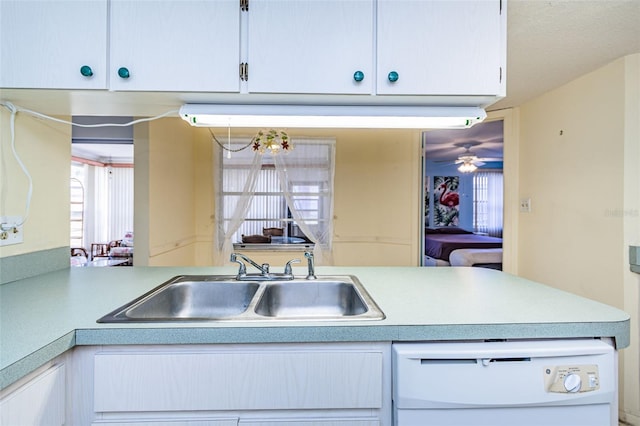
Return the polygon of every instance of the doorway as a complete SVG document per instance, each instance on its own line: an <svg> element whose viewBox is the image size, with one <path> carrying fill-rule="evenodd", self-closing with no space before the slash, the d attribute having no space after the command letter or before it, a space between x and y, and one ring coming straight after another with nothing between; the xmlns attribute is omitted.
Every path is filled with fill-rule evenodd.
<svg viewBox="0 0 640 426"><path fill-rule="evenodd" d="M422 136L423 159L422 164L422 205L421 266L451 266L450 255L454 249L487 249L496 252L502 249L504 190L503 180L504 148L504 119L493 119L476 125L470 129L425 131ZM491 259L499 259L497 254ZM501 263L501 251L499 257Z"/></svg>
<svg viewBox="0 0 640 426"><path fill-rule="evenodd" d="M133 263L134 181L133 126L121 127L74 127L72 136L71 181L71 225L72 232L70 244L72 248L82 248L87 254L87 262L92 262L91 266L129 265ZM131 117L73 117L74 122L83 124L126 123L131 122ZM82 192L82 203L79 202L79 192Z"/></svg>

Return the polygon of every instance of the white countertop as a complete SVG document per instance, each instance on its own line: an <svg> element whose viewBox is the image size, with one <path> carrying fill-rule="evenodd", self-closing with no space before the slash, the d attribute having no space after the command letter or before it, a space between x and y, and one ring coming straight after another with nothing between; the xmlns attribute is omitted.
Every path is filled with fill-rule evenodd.
<svg viewBox="0 0 640 426"><path fill-rule="evenodd" d="M618 350L629 345L629 315L618 309L528 280L490 269L457 267L445 268L393 267L316 267L317 275L356 275L386 315L383 321L257 321L233 322L217 321L166 323L97 324L97 319L177 275L234 275L235 267L115 267L110 268L72 268L0 285L0 389L5 387L54 357L77 345L140 344L254 343L345 341L410 341L614 337ZM306 276L306 268L294 268L295 275Z"/></svg>

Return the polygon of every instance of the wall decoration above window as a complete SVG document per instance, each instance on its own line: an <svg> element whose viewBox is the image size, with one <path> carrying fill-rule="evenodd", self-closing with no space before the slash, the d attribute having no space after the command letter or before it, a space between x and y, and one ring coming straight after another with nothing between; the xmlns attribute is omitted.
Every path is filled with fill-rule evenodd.
<svg viewBox="0 0 640 426"><path fill-rule="evenodd" d="M228 153L235 152L239 152L247 148L252 147L252 150L262 154L268 153L275 155L281 152L287 153L293 150L293 145L288 135L285 131L272 129L266 130L259 130L253 138L247 143L239 147L232 147L230 136L226 146L218 140L210 127L209 131L214 141L224 150Z"/></svg>

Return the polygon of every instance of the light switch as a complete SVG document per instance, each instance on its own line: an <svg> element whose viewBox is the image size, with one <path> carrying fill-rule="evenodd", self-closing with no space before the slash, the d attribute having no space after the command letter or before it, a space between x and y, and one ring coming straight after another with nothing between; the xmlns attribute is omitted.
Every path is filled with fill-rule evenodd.
<svg viewBox="0 0 640 426"><path fill-rule="evenodd" d="M520 204L519 208L520 212L528 213L531 212L531 198L523 198L520 200Z"/></svg>

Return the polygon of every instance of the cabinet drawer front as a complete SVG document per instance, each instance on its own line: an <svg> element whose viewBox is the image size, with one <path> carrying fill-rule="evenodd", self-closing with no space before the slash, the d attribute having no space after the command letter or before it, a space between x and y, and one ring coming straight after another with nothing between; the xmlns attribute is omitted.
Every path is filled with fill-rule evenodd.
<svg viewBox="0 0 640 426"><path fill-rule="evenodd" d="M13 392L0 401L0 425L63 425L65 421L65 365L57 365L47 370L30 381L22 387Z"/></svg>
<svg viewBox="0 0 640 426"><path fill-rule="evenodd" d="M381 352L307 352L284 351L280 352L225 353L102 353L95 356L95 380L94 407L97 412L200 410L365 408L380 408L382 404L383 357Z"/></svg>
<svg viewBox="0 0 640 426"><path fill-rule="evenodd" d="M240 426L279 426L283 425L314 426L380 426L379 420L350 419L346 418L345 419L325 420L306 420L294 419L276 420L252 421L240 422Z"/></svg>
<svg viewBox="0 0 640 426"><path fill-rule="evenodd" d="M237 417L232 419L219 419L209 420L205 419L189 420L169 420L165 421L159 420L150 420L146 419L120 422L109 422L108 426L188 426L238 426L238 421ZM92 426L100 426L105 424L102 421L97 423L92 423Z"/></svg>

